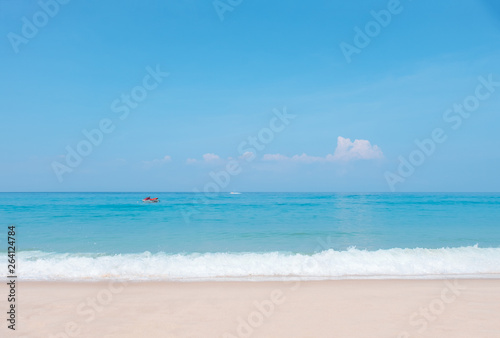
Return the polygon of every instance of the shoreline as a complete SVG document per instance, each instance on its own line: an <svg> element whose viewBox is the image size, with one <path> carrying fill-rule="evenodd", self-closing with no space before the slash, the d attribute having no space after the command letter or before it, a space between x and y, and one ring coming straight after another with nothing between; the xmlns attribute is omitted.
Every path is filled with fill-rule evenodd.
<svg viewBox="0 0 500 338"><path fill-rule="evenodd" d="M140 252L132 254L63 253L36 251L21 251L17 253L19 262L18 275L27 280L42 280L46 279L69 280L91 279L95 280L110 279L182 281L191 280L217 281L221 280L258 280L267 281L288 279L315 280L369 279L407 279L473 278L500 277L500 248L481 248L477 246L431 249L418 248L410 249L393 248L391 249L370 251L352 248L344 251L337 251L330 249L308 254L277 252L216 252L167 254L163 252Z"/></svg>
<svg viewBox="0 0 500 338"><path fill-rule="evenodd" d="M362 275L358 276L354 275L350 275L337 277L327 276L312 277L292 276L279 276L275 277L263 276L223 277L197 277L175 278L168 279L160 278L139 279L106 277L107 278L81 278L71 279L67 278L53 279L23 279L19 277L16 278L18 282L27 283L88 283L124 282L137 283L208 283L231 282L254 283L277 282L294 282L298 281L305 282L353 281L384 281L413 280L417 281L436 280L449 280L453 279L462 280L500 280L500 273L473 273L469 274L413 275L374 275L370 276ZM9 281L8 277L0 277L0 283Z"/></svg>
<svg viewBox="0 0 500 338"><path fill-rule="evenodd" d="M497 337L500 332L500 279L428 279L350 280L307 281L199 281L185 282L163 281L17 281L17 329L14 336L3 326L0 332L7 331L5 336L54 337L164 337L333 337L397 337L401 338L442 336L451 337ZM1 283L0 292L6 294L8 285ZM0 302L2 308L7 309L7 300L2 298Z"/></svg>

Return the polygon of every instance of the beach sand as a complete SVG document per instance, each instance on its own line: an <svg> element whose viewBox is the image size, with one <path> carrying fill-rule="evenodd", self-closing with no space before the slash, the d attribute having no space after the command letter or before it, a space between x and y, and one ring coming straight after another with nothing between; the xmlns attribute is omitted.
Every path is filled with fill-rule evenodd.
<svg viewBox="0 0 500 338"><path fill-rule="evenodd" d="M286 282L129 282L125 284L121 282L18 282L17 288L16 332L7 329L6 315L8 287L4 282L0 288L2 315L1 337L235 337L463 337L500 337L500 280L470 279L464 280L353 280Z"/></svg>

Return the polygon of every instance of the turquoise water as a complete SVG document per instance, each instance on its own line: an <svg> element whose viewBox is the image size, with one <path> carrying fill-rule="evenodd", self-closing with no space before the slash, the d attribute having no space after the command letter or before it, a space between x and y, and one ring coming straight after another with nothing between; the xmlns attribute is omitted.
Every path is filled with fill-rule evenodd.
<svg viewBox="0 0 500 338"><path fill-rule="evenodd" d="M77 277L97 277L110 269L115 269L117 276L130 277L141 275L141 268L131 269L134 264L144 264L144 275L162 278L166 276L210 277L206 266L218 265L211 270L218 276L243 276L256 273L270 276L301 275L303 269L296 269L296 264L302 265L304 257L323 257L323 270L313 270L316 275L341 275L344 268L346 274L367 274L367 266L376 261L376 254L382 255L382 268L373 270L373 274L399 273L406 259L410 265L422 264L422 270L408 270L407 274L425 274L425 262L433 259L429 273L500 273L499 263L490 259L500 253L500 194L352 194L330 193L245 193L238 195L224 194L208 197L187 193L0 193L0 219L5 228L0 234L1 243L6 243L7 224L16 224L18 248L21 258L31 270L24 273L29 278L71 277L61 269L79 270L69 260L80 267L103 264L96 276L90 272ZM478 264L459 266L465 252L479 259ZM142 203L142 198L148 196L159 197L161 202L153 204ZM264 266L270 259L270 255L276 258L275 264L282 267ZM251 273L241 267L242 263L255 265ZM192 266L194 270L187 274L178 272L186 269L185 265ZM199 265L204 265L205 272L197 274ZM393 263L388 271L385 262L389 259ZM227 264L227 269L219 270L219 264ZM448 271L449 265L458 264L453 271ZM0 250L6 252L6 244ZM453 258L453 264L445 260Z"/></svg>

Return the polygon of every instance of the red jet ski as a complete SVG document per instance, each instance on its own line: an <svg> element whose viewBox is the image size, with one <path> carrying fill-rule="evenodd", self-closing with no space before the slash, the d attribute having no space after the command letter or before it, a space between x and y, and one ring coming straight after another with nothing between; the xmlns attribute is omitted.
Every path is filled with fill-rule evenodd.
<svg viewBox="0 0 500 338"><path fill-rule="evenodd" d="M159 199L158 198L154 198L146 197L148 198L144 198L143 201L145 203L155 203L159 202Z"/></svg>

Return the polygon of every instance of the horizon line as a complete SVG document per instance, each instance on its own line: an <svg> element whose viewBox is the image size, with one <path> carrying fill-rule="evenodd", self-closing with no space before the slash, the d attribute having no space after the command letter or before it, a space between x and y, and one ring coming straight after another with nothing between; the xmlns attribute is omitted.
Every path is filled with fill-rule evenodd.
<svg viewBox="0 0 500 338"><path fill-rule="evenodd" d="M0 193L142 193L180 193L187 194L185 193L194 194L224 194L233 192L244 193L338 193L361 194L390 194L411 193L416 194L420 193L424 194L437 193L468 193L472 194L477 193L500 193L500 191L403 191L399 192L383 191L231 191L211 192L207 193L203 192L183 191L0 191Z"/></svg>

